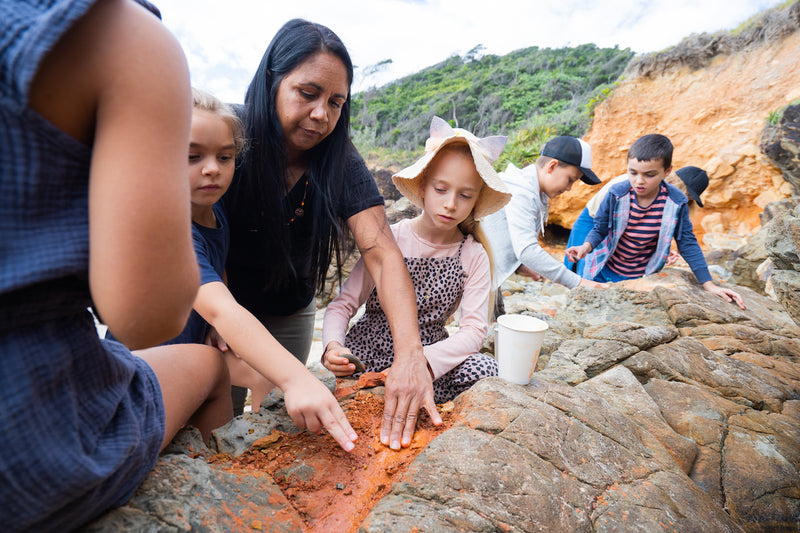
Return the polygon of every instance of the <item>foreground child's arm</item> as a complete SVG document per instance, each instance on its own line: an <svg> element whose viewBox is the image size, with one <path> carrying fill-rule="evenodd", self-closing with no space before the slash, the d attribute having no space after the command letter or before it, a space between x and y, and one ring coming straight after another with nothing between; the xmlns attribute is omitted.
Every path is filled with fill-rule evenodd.
<svg viewBox="0 0 800 533"><path fill-rule="evenodd" d="M337 401L327 388L309 372L305 366L288 352L250 312L237 303L226 286L220 282L210 282L201 286L194 304L198 313L217 330L237 356L262 375L278 386L283 392L288 413L299 428L307 428L314 434L324 429L347 451L353 450L356 435Z"/></svg>

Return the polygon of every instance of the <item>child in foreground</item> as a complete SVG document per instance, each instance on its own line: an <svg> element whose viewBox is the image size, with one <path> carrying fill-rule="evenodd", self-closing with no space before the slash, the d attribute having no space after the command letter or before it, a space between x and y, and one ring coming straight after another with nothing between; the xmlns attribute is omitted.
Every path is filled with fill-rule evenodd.
<svg viewBox="0 0 800 533"><path fill-rule="evenodd" d="M433 379L435 402L442 403L450 400L482 378L497 375L497 366L494 358L479 352L488 328L487 320L491 293L491 258L478 219L496 211L508 202L511 196L491 165L505 146L505 137L477 138L466 130L452 128L442 119L434 117L424 156L413 165L396 174L392 180L403 195L424 210L418 217L392 224L392 230L403 254L414 284L417 300L419 326L430 374ZM323 364L337 376L353 375L357 367L342 354L354 354L368 371L381 371L391 366L393 361L393 344L388 322L377 296L373 282L360 259L343 285L339 296L328 306L323 323ZM444 325L460 305L459 330L449 338ZM349 321L364 302L366 306L365 314L348 330Z"/></svg>
<svg viewBox="0 0 800 533"><path fill-rule="evenodd" d="M162 449L188 420L206 436L232 418L228 370L216 349L199 345L163 346L132 352L121 343L99 339L89 306L93 307L116 337L135 349L154 346L180 333L198 288L198 271L191 240L186 151L190 128L189 72L180 46L154 15L135 3L126 1L4 0L0 5L0 194L0 426L5 437L0 461L0 521L3 531L72 531L107 510L125 504L148 474Z"/></svg>
<svg viewBox="0 0 800 533"><path fill-rule="evenodd" d="M230 241L229 230L223 210L218 201L228 189L234 176L235 158L244 143L241 123L231 109L215 97L195 89L193 93L194 108L190 135L189 158L193 240L201 272L201 285L193 305L194 310L183 332L171 343L202 343L209 323L231 348L223 353L233 385L251 388L253 411L257 411L263 399L276 384L283 391L287 411L297 426L315 433L324 427L345 450L352 450L356 436L337 401L326 387L298 360L279 343L255 317L235 300L224 282L224 266Z"/></svg>
<svg viewBox="0 0 800 533"><path fill-rule="evenodd" d="M593 228L582 245L568 248L565 255L572 263L587 257L583 273L585 278L603 282L612 282L634 279L657 272L665 265L670 251L671 241L675 239L680 253L704 289L744 309L744 304L740 295L732 290L717 286L713 281L703 254L697 242L689 216L686 196L675 187L663 181L671 170L673 147L668 137L657 134L648 134L635 141L628 152L628 179L611 187L595 216Z"/></svg>

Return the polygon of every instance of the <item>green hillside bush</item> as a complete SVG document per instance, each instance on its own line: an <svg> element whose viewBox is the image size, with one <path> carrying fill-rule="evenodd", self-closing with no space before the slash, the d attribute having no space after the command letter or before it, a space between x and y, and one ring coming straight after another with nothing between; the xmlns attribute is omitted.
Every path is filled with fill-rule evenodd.
<svg viewBox="0 0 800 533"><path fill-rule="evenodd" d="M634 54L630 49L600 48L592 43L578 46L556 49L532 47L515 51L503 56L489 55L479 57L480 45L463 56L452 56L443 62L379 88L363 91L353 96L351 124L354 141L361 152L375 154L386 160L388 153L397 153L399 165L420 152L428 133L429 124L434 115L442 117L452 125L470 130L479 136L509 135L509 145L497 167L509 162L524 164L537 156L542 143L549 137L564 134L582 136L588 128L594 106L608 95Z"/></svg>

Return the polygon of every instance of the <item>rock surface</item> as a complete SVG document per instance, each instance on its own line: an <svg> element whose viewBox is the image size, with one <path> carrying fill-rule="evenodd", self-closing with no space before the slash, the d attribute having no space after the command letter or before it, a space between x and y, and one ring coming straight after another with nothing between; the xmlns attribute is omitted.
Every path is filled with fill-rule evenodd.
<svg viewBox="0 0 800 533"><path fill-rule="evenodd" d="M605 291L574 288L554 315L539 313L549 324L541 368L528 386L513 385L496 378L484 380L458 398L450 415L454 424L429 443L405 471L391 470L389 492L364 505L369 513L348 531L607 531L796 531L800 522L800 329L780 304L742 287L748 308L744 311L702 290L687 272L670 269L648 278L617 284ZM303 493L291 488L314 473L307 455L272 475L263 471L237 471L206 459L212 453L191 433L183 433L184 440L159 459L156 468L130 502L89 525L85 531L320 531L298 507ZM266 400L259 415L244 415L216 433L216 444L234 454L292 428L278 395ZM355 486L353 480L336 477L342 488ZM325 508L338 508L334 493ZM518 283L519 290L536 288L536 284Z"/></svg>

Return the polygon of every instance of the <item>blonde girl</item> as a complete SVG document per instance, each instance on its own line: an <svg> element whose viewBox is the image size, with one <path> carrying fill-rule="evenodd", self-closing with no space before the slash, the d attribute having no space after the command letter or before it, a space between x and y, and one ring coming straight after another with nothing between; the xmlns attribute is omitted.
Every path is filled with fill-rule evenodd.
<svg viewBox="0 0 800 533"><path fill-rule="evenodd" d="M505 145L505 137L477 138L466 130L451 127L442 119L434 117L424 156L413 165L394 175L393 181L403 195L424 210L417 218L400 221L391 228L403 254L415 288L419 325L429 372L433 380L435 401L441 403L450 400L480 379L498 374L494 358L479 352L488 328L487 320L491 293L491 269L489 248L480 229L479 219L502 208L511 197L491 165ZM367 371L381 371L391 366L393 361L393 342L388 322L370 277L360 260L342 287L341 293L327 308L323 328L323 364L337 376L353 375L357 368L344 354L356 355ZM450 338L444 326L460 305L459 330ZM347 331L348 323L362 304L366 305L364 316Z"/></svg>

